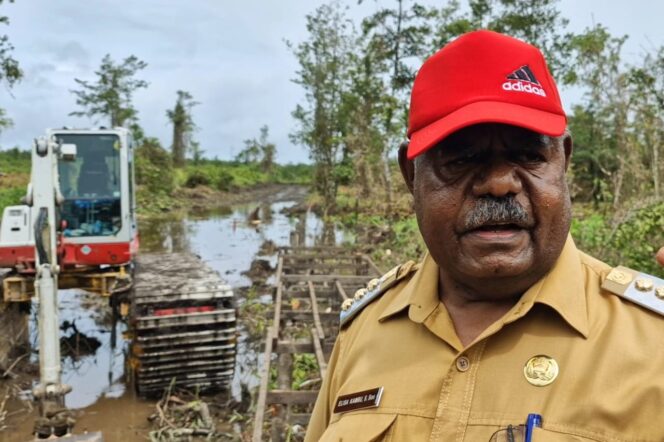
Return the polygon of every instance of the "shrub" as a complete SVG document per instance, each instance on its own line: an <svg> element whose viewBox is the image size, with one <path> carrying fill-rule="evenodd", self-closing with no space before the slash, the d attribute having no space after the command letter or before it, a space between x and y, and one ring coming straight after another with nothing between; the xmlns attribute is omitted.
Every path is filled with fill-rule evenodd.
<svg viewBox="0 0 664 442"><path fill-rule="evenodd" d="M161 147L158 140L153 138L148 138L136 151L136 178L137 184L144 187L143 191L149 194L165 194L170 195L174 189L174 178L173 167L170 154Z"/></svg>
<svg viewBox="0 0 664 442"><path fill-rule="evenodd" d="M201 185L210 186L211 181L207 175L203 171L197 170L192 170L187 176L186 180L184 184L186 188L194 188Z"/></svg>
<svg viewBox="0 0 664 442"><path fill-rule="evenodd" d="M661 267L656 264L654 257L656 250L664 244L664 203L660 202L635 211L616 225L612 227L604 216L596 212L573 220L572 227L572 234L576 241L579 248L600 259L612 265L623 265L642 272L664 276L664 272Z"/></svg>

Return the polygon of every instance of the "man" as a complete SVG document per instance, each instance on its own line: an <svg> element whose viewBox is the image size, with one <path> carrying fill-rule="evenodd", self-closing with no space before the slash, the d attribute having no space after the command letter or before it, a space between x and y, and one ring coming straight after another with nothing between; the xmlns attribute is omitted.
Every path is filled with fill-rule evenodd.
<svg viewBox="0 0 664 442"><path fill-rule="evenodd" d="M664 424L660 417L664 404L664 353L662 346L664 321L664 281L624 268L613 269L577 250L570 236L571 204L565 177L572 151L572 140L566 132L566 119L556 87L539 49L515 39L486 30L463 35L425 62L415 80L410 104L409 143L400 147L399 160L404 179L413 196L418 224L429 252L421 264L408 263L398 267L356 294L355 300L342 307L341 328L308 430L307 441L558 441L664 441Z"/></svg>

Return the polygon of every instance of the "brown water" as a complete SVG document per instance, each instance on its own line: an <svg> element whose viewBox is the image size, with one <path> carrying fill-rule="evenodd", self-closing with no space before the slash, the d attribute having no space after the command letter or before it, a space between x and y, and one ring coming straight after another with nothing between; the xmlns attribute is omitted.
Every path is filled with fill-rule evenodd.
<svg viewBox="0 0 664 442"><path fill-rule="evenodd" d="M352 242L353 238L342 230L331 230L313 212L291 219L281 211L304 199L304 189L288 188L274 194L266 201L220 208L208 212L184 215L166 215L140 221L141 253L186 251L197 254L235 288L250 286L252 280L241 274L249 269L253 260L259 258L268 260L272 266L276 266L276 255L258 256L260 246L266 241L271 241L278 246L288 245L291 233L301 223L299 231L304 231L305 245L319 244L324 236L336 243ZM110 309L103 299L79 290L65 290L60 293L60 321L74 323L79 332L100 343L99 348L88 354L79 347L79 357L63 356L63 381L74 388L66 398L66 405L77 412L75 432L102 431L106 442L117 442L150 440L147 435L150 429L147 419L155 410L154 402L138 398L125 382L125 356L128 345L121 337L126 328L123 322L113 323ZM250 338L240 320L238 326L240 331L235 376L230 394L238 403L258 386L257 369L261 355L261 342ZM0 432L0 442L21 442L29 440L33 421L33 413L20 411L19 403L10 403L8 409L17 413L7 418L8 428ZM248 215L260 206L261 224L257 227L247 222ZM37 341L33 314L30 323L33 349ZM260 299L267 303L271 301L270 293L267 289ZM115 347L111 345L114 326L118 341ZM35 349L31 360L38 363ZM237 298L237 303L241 306L245 299Z"/></svg>

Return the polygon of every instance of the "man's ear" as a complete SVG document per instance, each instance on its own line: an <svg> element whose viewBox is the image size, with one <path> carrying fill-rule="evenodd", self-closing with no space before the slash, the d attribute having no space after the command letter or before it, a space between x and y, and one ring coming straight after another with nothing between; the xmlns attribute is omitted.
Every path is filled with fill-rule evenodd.
<svg viewBox="0 0 664 442"><path fill-rule="evenodd" d="M414 161L407 158L407 153L409 142L407 139L406 141L402 142L399 148L398 157L400 169L406 185L411 193L413 193L414 183Z"/></svg>
<svg viewBox="0 0 664 442"><path fill-rule="evenodd" d="M567 171L569 167L571 161L571 157L573 150L573 143L571 135L567 132L563 137L563 144L565 159L565 171Z"/></svg>

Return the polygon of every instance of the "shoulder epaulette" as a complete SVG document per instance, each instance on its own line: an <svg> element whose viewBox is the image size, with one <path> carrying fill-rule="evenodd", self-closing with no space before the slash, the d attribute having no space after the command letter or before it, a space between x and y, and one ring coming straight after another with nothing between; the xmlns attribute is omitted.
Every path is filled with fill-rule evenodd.
<svg viewBox="0 0 664 442"><path fill-rule="evenodd" d="M413 260L406 263L395 267L379 278L373 279L368 283L366 288L359 289L352 298L348 298L342 303L340 317L340 328L347 324L363 309L373 301L379 297L419 267Z"/></svg>
<svg viewBox="0 0 664 442"><path fill-rule="evenodd" d="M621 297L650 310L658 313L664 316L664 280L657 277L636 271L622 266L619 266L612 269L605 278L602 284L602 288Z"/></svg>

